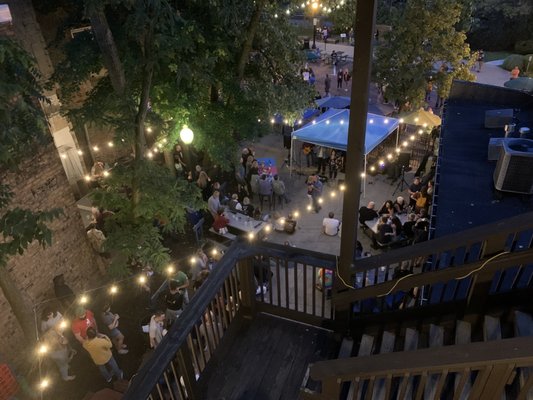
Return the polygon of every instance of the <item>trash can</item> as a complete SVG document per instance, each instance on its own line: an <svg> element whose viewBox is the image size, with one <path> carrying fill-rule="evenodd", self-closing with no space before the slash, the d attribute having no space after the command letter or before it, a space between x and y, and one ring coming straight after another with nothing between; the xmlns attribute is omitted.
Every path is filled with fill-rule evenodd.
<svg viewBox="0 0 533 400"><path fill-rule="evenodd" d="M305 50L309 50L310 48L310 39L308 38L304 38L303 41L303 49Z"/></svg>

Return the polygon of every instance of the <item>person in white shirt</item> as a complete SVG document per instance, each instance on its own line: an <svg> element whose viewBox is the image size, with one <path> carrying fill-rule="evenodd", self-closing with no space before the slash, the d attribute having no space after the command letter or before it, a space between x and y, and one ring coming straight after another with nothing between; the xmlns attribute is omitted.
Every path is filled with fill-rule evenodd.
<svg viewBox="0 0 533 400"><path fill-rule="evenodd" d="M330 236L335 236L338 234L340 225L340 221L339 220L334 218L334 214L333 212L329 212L328 217L323 219L323 233Z"/></svg>
<svg viewBox="0 0 533 400"><path fill-rule="evenodd" d="M151 318L149 325L149 331L150 347L155 348L159 344L166 332L167 331L163 328L165 320L165 311L157 311Z"/></svg>

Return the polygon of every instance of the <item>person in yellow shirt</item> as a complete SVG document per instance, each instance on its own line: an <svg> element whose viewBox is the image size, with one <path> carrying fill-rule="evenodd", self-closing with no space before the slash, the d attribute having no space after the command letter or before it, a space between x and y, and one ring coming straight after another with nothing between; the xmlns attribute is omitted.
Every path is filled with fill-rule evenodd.
<svg viewBox="0 0 533 400"><path fill-rule="evenodd" d="M91 327L87 329L87 340L83 341L83 346L87 351L96 365L99 369L102 375L107 382L111 382L113 375L117 378L117 380L123 379L123 372L119 367L113 356L111 349L113 345L110 339L105 335L97 333L94 328Z"/></svg>

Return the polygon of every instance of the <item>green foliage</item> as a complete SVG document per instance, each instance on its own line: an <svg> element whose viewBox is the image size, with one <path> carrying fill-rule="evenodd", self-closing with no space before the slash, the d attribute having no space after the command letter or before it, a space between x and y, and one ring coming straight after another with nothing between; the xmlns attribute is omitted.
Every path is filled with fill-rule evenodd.
<svg viewBox="0 0 533 400"><path fill-rule="evenodd" d="M461 4L457 2L438 0L428 3L423 0L408 0L402 19L396 22L391 33L385 35L385 41L377 50L374 72L376 81L386 88L387 98L400 101L401 107L408 106L416 108L423 104L424 93L429 77L435 77L440 96L447 97L453 79L473 80L474 76L468 71L474 60L465 41L467 35L455 29L461 17ZM433 69L438 62L446 66L439 72Z"/></svg>
<svg viewBox="0 0 533 400"><path fill-rule="evenodd" d="M125 166L116 166L105 180L105 188L96 190L92 195L94 201L99 205L109 210L116 210L114 214L105 220L107 237L105 244L106 248L114 254L111 271L113 275L125 274L127 262L133 258L149 264L160 270L169 262L168 250L161 243L161 233L182 232L186 221L185 206L197 209L203 207L198 187L182 179L176 180L167 169L152 162L146 161L141 161L142 165L135 169ZM143 190L139 203L133 208L131 193L134 178L138 179Z"/></svg>
<svg viewBox="0 0 533 400"><path fill-rule="evenodd" d="M529 40L525 40L516 42L514 48L517 53L526 55L527 54L533 53L533 39Z"/></svg>
<svg viewBox="0 0 533 400"><path fill-rule="evenodd" d="M524 70L524 56L517 54L512 54L508 56L507 56L504 61L501 67L509 71L513 69L516 65L520 70Z"/></svg>
<svg viewBox="0 0 533 400"><path fill-rule="evenodd" d="M31 146L50 140L46 133L46 123L39 102L44 100L37 80L39 76L32 59L19 45L10 39L0 36L0 168L15 168L18 162Z"/></svg>

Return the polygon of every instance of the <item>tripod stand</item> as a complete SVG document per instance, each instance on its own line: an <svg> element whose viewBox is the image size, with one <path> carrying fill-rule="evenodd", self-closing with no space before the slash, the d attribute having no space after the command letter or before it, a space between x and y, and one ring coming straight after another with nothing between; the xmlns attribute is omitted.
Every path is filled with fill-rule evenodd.
<svg viewBox="0 0 533 400"><path fill-rule="evenodd" d="M392 195L394 197L398 191L402 193L404 189L404 185L405 183L405 187L409 187L409 185L407 181L405 179L405 167L403 164L401 167L401 173L400 180L397 185Z"/></svg>

